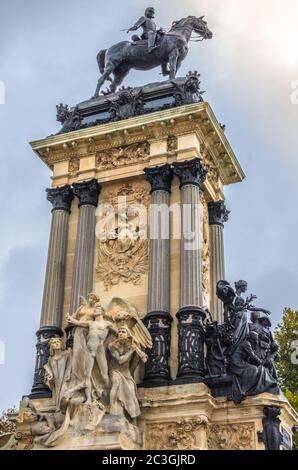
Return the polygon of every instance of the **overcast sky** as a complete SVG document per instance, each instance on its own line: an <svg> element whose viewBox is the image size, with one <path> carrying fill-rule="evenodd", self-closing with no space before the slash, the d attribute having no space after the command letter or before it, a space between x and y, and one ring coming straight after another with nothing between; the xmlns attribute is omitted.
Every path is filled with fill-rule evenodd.
<svg viewBox="0 0 298 470"><path fill-rule="evenodd" d="M96 57L98 51L126 37L120 30L132 26L147 6L155 6L157 24L166 28L173 21L189 15L205 16L215 37L210 41L191 44L190 52L179 73L181 77L191 70L200 70L205 95L220 121L227 126L226 134L247 176L245 182L226 189L227 204L232 216L225 230L227 280L247 279L250 291L259 297L258 304L271 310L275 323L279 322L284 306L298 308L298 253L297 244L298 222L298 140L297 136L298 106L291 103L291 83L298 79L298 0L182 0L145 1L141 0L53 0L46 2L11 0L0 4L0 78L6 85L6 103L0 106L0 157L1 161L0 182L1 225L0 238L0 340L6 345L6 364L0 366L0 410L18 404L22 394L29 393L33 380L35 335L39 322L50 222L50 205L46 200L44 189L50 185L50 172L32 152L27 142L55 133L59 127L55 120L55 105L62 102L72 105L89 98L93 94L98 76ZM158 69L149 72L133 72L126 79L125 85L140 85L161 79Z"/></svg>

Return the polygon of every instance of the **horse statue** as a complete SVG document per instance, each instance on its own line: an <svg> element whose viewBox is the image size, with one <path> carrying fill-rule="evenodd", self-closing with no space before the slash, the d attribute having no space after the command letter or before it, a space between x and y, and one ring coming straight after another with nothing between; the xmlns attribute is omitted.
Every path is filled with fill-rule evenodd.
<svg viewBox="0 0 298 470"><path fill-rule="evenodd" d="M166 33L159 34L157 46L153 51L149 52L147 40L142 40L138 38L134 37L135 41L123 41L116 44L106 50L101 50L97 56L97 60L101 76L98 81L95 93L93 98L97 98L100 90L106 80L112 81L109 91L111 93L115 92L131 69L142 70L149 70L158 66L161 66L163 76L169 76L170 81L175 79L177 72L188 53L188 44L194 31L199 37L198 42L207 39L211 39L213 35L209 29L203 15L202 17L189 16L178 21L173 22L171 29ZM113 74L114 80L110 79Z"/></svg>

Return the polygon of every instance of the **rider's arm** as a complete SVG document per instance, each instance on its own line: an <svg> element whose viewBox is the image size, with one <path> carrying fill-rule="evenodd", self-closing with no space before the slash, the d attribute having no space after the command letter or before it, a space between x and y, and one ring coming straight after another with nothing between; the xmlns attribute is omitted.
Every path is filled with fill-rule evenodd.
<svg viewBox="0 0 298 470"><path fill-rule="evenodd" d="M145 19L145 17L143 16L135 23L136 24L127 31L135 31L144 23Z"/></svg>

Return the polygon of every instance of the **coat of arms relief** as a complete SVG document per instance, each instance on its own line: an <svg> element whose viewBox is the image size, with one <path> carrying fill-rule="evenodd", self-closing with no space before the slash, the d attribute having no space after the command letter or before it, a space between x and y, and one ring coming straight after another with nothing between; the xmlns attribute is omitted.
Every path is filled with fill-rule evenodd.
<svg viewBox="0 0 298 470"><path fill-rule="evenodd" d="M141 280L141 276L147 272L148 264L148 240L147 233L148 211L149 200L150 196L148 191L145 187L140 185L125 184L120 187L108 193L97 213L98 219L97 227L98 249L96 272L98 277L104 284L106 291L121 282L128 283L139 284Z"/></svg>

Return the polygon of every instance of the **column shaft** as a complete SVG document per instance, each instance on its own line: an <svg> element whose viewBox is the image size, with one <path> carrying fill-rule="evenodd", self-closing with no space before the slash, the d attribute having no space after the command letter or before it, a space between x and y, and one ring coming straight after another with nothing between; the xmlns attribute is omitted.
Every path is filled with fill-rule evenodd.
<svg viewBox="0 0 298 470"><path fill-rule="evenodd" d="M93 291L94 254L95 250L95 211L98 204L98 199L101 188L96 180L92 180L85 182L73 184L73 191L79 200L79 218L78 222L76 246L74 265L70 312L73 313L77 310L80 304L80 296L88 297L86 296Z"/></svg>
<svg viewBox="0 0 298 470"><path fill-rule="evenodd" d="M224 242L223 237L224 223L228 221L229 214L223 201L211 202L208 205L210 232L210 271L211 293L211 304L210 308L213 320L221 324L224 321L223 316L223 305L216 295L216 289L217 283L221 280L225 280Z"/></svg>
<svg viewBox="0 0 298 470"><path fill-rule="evenodd" d="M202 305L202 281L201 270L200 247L200 190L198 186L192 185L186 185L181 188L182 227L180 267L180 307L183 308L187 306L194 306L198 307Z"/></svg>
<svg viewBox="0 0 298 470"><path fill-rule="evenodd" d="M49 354L49 342L52 337L63 337L62 324L63 304L65 281L65 274L67 250L69 220L69 216L73 195L71 188L67 184L66 186L47 190L47 198L53 204L51 230L49 243L47 264L44 289L41 315L40 322L40 328L37 332L37 342L36 347L37 351L33 385L31 394L31 398L42 398L51 396L51 392L44 382L44 366L48 360Z"/></svg>
<svg viewBox="0 0 298 470"><path fill-rule="evenodd" d="M182 218L181 219L180 278L180 309L177 314L178 324L178 372L176 382L181 383L199 382L203 381L204 371L204 352L203 321L205 317L205 313L202 307L202 290L201 267L200 244L200 188L206 177L206 170L203 168L199 159L195 159L190 161L174 163L174 172L180 180Z"/></svg>
<svg viewBox="0 0 298 470"><path fill-rule="evenodd" d="M56 326L61 328L62 324L62 312L64 292L65 270L66 265L67 247L68 235L69 213L60 209L53 212L47 263L45 282L44 288L40 326Z"/></svg>
<svg viewBox="0 0 298 470"><path fill-rule="evenodd" d="M213 320L221 324L223 321L223 304L218 298L216 294L216 286L219 281L225 279L224 249L223 240L223 228L218 225L211 225L210 228L210 271L211 293L211 308L212 316Z"/></svg>
<svg viewBox="0 0 298 470"><path fill-rule="evenodd" d="M77 310L80 304L80 297L82 296L86 297L92 291L93 287L94 252L95 246L95 207L90 205L83 205L80 209L78 224L75 256L73 272L73 276L72 291L70 311L73 313Z"/></svg>
<svg viewBox="0 0 298 470"><path fill-rule="evenodd" d="M148 311L163 311L168 312L170 307L170 251L169 228L169 208L170 194L165 191L157 191L152 194L151 202L152 206L151 212L150 233L149 281L148 298ZM160 206L160 211L156 209ZM168 239L163 237L168 235ZM156 238L152 239L153 234Z"/></svg>
<svg viewBox="0 0 298 470"><path fill-rule="evenodd" d="M151 184L150 233L149 266L148 293L148 312L144 321L152 337L153 347L148 353L148 360L146 364L143 386L152 387L167 385L170 379L170 370L169 365L170 353L171 327L172 319L170 315L170 264L169 213L170 193L172 176L172 172L169 165L165 165L160 167L145 169L146 178Z"/></svg>

